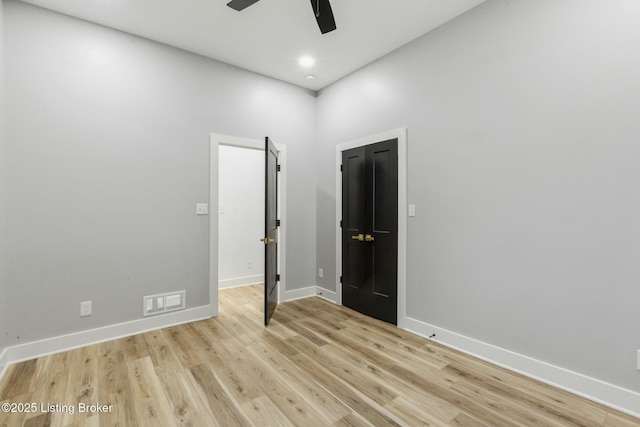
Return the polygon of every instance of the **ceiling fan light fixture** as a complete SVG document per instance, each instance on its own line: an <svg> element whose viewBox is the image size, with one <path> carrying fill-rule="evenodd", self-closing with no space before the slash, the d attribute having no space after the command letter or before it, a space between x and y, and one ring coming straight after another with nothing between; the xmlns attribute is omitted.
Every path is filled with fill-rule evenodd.
<svg viewBox="0 0 640 427"><path fill-rule="evenodd" d="M306 76L305 79L308 80L314 80L316 79L315 75L310 74Z"/></svg>
<svg viewBox="0 0 640 427"><path fill-rule="evenodd" d="M313 57L306 55L308 56L302 56L299 60L299 65L304 68L310 68L315 64L315 60Z"/></svg>

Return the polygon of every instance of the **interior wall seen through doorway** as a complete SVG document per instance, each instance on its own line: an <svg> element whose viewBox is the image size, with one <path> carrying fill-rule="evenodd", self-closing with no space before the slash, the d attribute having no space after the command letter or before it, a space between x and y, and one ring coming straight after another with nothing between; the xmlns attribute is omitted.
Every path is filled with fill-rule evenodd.
<svg viewBox="0 0 640 427"><path fill-rule="evenodd" d="M263 259L263 245L259 240L263 233L264 221L264 152L252 149L220 145L219 150L219 203L218 207L219 231L219 289L262 282L264 270Z"/></svg>

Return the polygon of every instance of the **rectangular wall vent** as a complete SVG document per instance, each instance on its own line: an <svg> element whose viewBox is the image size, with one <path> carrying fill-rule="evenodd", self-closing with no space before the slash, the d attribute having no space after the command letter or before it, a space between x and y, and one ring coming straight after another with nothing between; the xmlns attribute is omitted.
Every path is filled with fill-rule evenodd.
<svg viewBox="0 0 640 427"><path fill-rule="evenodd" d="M181 290L183 291L172 292L161 294L151 295L143 297L143 316L148 316L186 309L186 290Z"/></svg>

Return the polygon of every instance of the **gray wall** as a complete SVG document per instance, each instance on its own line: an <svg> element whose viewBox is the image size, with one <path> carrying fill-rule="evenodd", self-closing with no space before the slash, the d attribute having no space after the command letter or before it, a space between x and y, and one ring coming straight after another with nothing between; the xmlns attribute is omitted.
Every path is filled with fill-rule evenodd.
<svg viewBox="0 0 640 427"><path fill-rule="evenodd" d="M6 236L6 167L5 156L6 148L5 103L4 68L4 33L3 12L4 6L1 0L0 1L0 355L6 345L7 320L6 313L6 295L7 291L6 270L6 251L7 247Z"/></svg>
<svg viewBox="0 0 640 427"><path fill-rule="evenodd" d="M334 289L335 144L404 126L408 127L408 203L417 205L417 216L408 220L407 312L410 317L639 392L639 374L636 368L636 349L640 349L640 322L636 321L640 296L640 170L638 166L640 133L640 7L636 0L548 0L524 1L492 0L322 91L318 98L317 266L325 269L324 287Z"/></svg>
<svg viewBox="0 0 640 427"><path fill-rule="evenodd" d="M268 135L275 141L287 145L289 209L287 213L290 233L288 258L287 283L292 288L314 285L315 238L307 232L315 227L314 203L292 203L314 192L312 145L315 137L315 96L302 89L153 42L14 1L5 2L6 34L8 197L9 287L1 298L9 301L9 344L15 344L140 318L142 296L173 290L187 289L187 308L209 303L208 217L195 216L195 203L209 200L209 136L211 132L258 139ZM93 317L79 318L79 301L93 300Z"/></svg>

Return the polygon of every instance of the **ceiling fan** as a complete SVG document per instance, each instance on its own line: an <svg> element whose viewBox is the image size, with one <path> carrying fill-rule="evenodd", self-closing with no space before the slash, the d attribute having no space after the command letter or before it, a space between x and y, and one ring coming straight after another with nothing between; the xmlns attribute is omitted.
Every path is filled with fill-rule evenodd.
<svg viewBox="0 0 640 427"><path fill-rule="evenodd" d="M310 0L318 25L322 34L330 32L336 29L336 26L331 6L329 0ZM226 5L239 12L260 0L232 0Z"/></svg>

